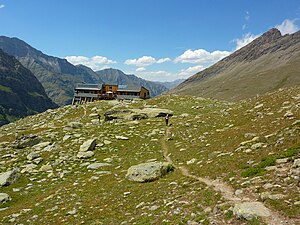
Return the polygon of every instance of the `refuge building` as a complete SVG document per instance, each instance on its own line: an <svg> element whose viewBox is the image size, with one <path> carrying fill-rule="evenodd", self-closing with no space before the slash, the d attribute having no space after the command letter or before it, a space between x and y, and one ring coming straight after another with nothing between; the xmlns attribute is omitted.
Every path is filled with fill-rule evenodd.
<svg viewBox="0 0 300 225"><path fill-rule="evenodd" d="M123 100L129 100L137 98L143 99L147 99L150 98L149 90L142 86L130 86L126 85L106 84L77 84L75 88L74 98L73 96L72 104L81 104L87 102L91 102L97 100L110 100L114 99Z"/></svg>

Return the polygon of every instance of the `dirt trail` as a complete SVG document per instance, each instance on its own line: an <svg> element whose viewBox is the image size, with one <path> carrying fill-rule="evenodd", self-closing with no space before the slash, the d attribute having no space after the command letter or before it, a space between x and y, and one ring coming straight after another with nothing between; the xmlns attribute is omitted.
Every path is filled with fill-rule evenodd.
<svg viewBox="0 0 300 225"><path fill-rule="evenodd" d="M214 180L207 178L199 177L190 173L188 169L184 166L178 166L173 163L166 140L168 140L171 135L171 128L167 126L164 139L162 138L161 142L164 158L170 163L177 169L181 171L182 175L199 181L205 184L210 187L215 191L221 193L224 199L228 200L232 205L244 202L255 202L259 204L267 210L270 214L270 216L264 217L262 218L266 224L271 225L275 225L288 224L290 225L295 224L299 224L300 221L295 221L282 216L282 215L267 208L262 204L264 203L258 202L255 198L255 196L251 196L247 195L247 196L240 195L240 197L235 196L235 192L233 188L226 183L220 180Z"/></svg>

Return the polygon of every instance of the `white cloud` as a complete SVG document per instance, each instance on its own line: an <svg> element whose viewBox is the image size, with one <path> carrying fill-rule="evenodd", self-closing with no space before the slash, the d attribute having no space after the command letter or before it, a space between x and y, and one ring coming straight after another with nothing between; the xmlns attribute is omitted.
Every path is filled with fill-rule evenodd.
<svg viewBox="0 0 300 225"><path fill-rule="evenodd" d="M295 22L296 22L296 20L292 20L286 19L280 24L275 26L281 33L282 35L295 33L296 32L300 29L299 28Z"/></svg>
<svg viewBox="0 0 300 225"><path fill-rule="evenodd" d="M127 59L124 63L127 65L134 65L140 67L150 66L151 65L155 63L156 61L156 59L150 56L143 56L143 57L136 59Z"/></svg>
<svg viewBox="0 0 300 225"><path fill-rule="evenodd" d="M6 6L4 4L0 4L0 9L4 8Z"/></svg>
<svg viewBox="0 0 300 225"><path fill-rule="evenodd" d="M155 63L161 64L162 63L171 61L171 59L169 58L162 58L156 61L158 62Z"/></svg>
<svg viewBox="0 0 300 225"><path fill-rule="evenodd" d="M176 63L181 62L179 63L183 63L206 64L211 64L216 62L229 55L231 52L226 51L222 51L216 50L218 51L209 52L203 49L198 49L193 51L193 50L190 49L186 51L181 55L179 56L173 61Z"/></svg>
<svg viewBox="0 0 300 225"><path fill-rule="evenodd" d="M139 72L141 71L145 71L146 70L145 67L140 67L135 70Z"/></svg>
<svg viewBox="0 0 300 225"><path fill-rule="evenodd" d="M127 59L124 63L127 65L134 65L140 67L144 67L152 65L156 63L160 64L163 63L170 61L172 60L169 58L164 58L158 59L158 60L151 56L143 56L143 57L136 59Z"/></svg>
<svg viewBox="0 0 300 225"><path fill-rule="evenodd" d="M94 70L94 71L103 69L104 68L108 68L106 67L108 66L104 67L104 65L113 64L117 63L116 62L116 61L111 60L103 56L94 56L90 58L89 57L81 56L68 56L64 58L66 59L66 60L75 65L77 65L81 64L89 67Z"/></svg>
<svg viewBox="0 0 300 225"><path fill-rule="evenodd" d="M244 35L243 36L241 39L235 39L234 41L236 44L236 49L234 50L237 50L245 46L251 42L255 39L261 35L256 35L249 33L248 33Z"/></svg>
<svg viewBox="0 0 300 225"><path fill-rule="evenodd" d="M187 78L205 69L205 67L201 65L197 65L199 66L189 67L187 69L183 69L179 72L178 76L179 74L179 78Z"/></svg>
<svg viewBox="0 0 300 225"><path fill-rule="evenodd" d="M177 75L170 72L165 71L161 70L159 71L144 71L136 73L136 75L144 79L154 81L172 81L178 79L178 77Z"/></svg>
<svg viewBox="0 0 300 225"><path fill-rule="evenodd" d="M245 20L248 21L250 20L250 15L249 11L246 11L246 13Z"/></svg>

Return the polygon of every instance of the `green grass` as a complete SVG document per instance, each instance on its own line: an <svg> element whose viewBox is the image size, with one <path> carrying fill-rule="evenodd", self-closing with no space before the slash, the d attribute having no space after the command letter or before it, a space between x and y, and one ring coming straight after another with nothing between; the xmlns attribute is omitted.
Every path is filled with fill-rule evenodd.
<svg viewBox="0 0 300 225"><path fill-rule="evenodd" d="M13 93L13 92L10 87L5 86L1 85L0 86L0 91L11 93Z"/></svg>
<svg viewBox="0 0 300 225"><path fill-rule="evenodd" d="M273 166L277 163L276 162L277 159L288 158L288 160L292 160L294 156L296 156L300 151L300 145L299 145L288 149L288 150L277 153L275 155L271 155L265 158L263 158L259 164L253 167L249 168L245 170L241 173L242 177L247 177L260 176L265 174L266 172L265 168L269 166Z"/></svg>

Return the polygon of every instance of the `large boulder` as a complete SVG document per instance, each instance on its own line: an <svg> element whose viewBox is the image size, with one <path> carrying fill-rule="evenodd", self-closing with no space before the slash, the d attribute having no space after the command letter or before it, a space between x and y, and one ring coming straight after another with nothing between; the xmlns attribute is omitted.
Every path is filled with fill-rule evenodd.
<svg viewBox="0 0 300 225"><path fill-rule="evenodd" d="M21 149L22 148L30 147L38 144L43 140L39 137L34 135L30 136L29 136L19 140L16 147Z"/></svg>
<svg viewBox="0 0 300 225"><path fill-rule="evenodd" d="M96 139L90 139L86 141L80 146L80 150L78 151L83 152L94 150L94 149L96 145Z"/></svg>
<svg viewBox="0 0 300 225"><path fill-rule="evenodd" d="M144 108L142 109L135 109L117 110L113 110L109 111L104 114L105 118L105 121L108 121L116 119L127 120L139 120L143 119L161 117L165 117L168 113L171 117L173 114L173 112L167 109L153 108Z"/></svg>
<svg viewBox="0 0 300 225"><path fill-rule="evenodd" d="M0 174L0 186L7 186L14 183L20 178L19 169L13 169L13 170L5 172Z"/></svg>
<svg viewBox="0 0 300 225"><path fill-rule="evenodd" d="M5 193L0 193L0 203L4 203L11 200L11 199L9 195Z"/></svg>
<svg viewBox="0 0 300 225"><path fill-rule="evenodd" d="M171 164L166 162L147 162L149 163L144 163L133 166L130 167L127 172L126 177L129 180L139 182L148 182L153 181L158 179L169 172L169 171L173 170L173 168Z"/></svg>
<svg viewBox="0 0 300 225"><path fill-rule="evenodd" d="M233 213L235 216L239 218L243 218L247 220L250 220L254 218L261 217L268 217L271 215L269 209L266 208L262 203L258 202L245 202L243 203L239 203L234 206Z"/></svg>

